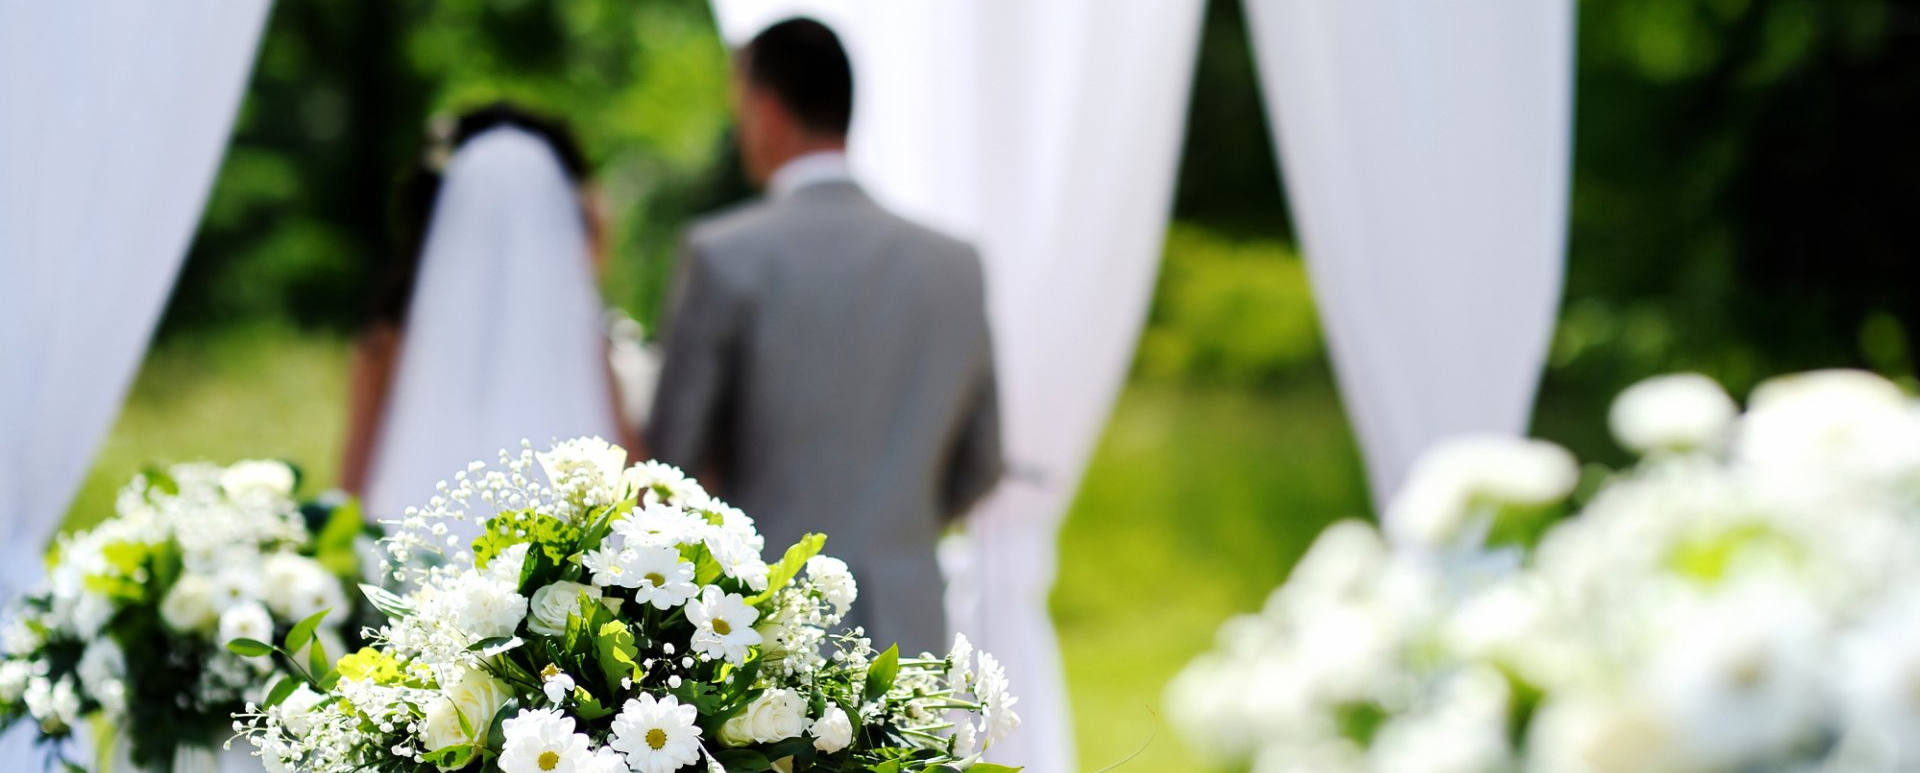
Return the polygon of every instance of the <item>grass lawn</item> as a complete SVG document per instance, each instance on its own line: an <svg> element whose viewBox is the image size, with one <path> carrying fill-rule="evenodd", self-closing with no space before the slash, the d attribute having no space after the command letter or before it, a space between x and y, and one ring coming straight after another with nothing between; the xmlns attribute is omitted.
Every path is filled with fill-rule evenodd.
<svg viewBox="0 0 1920 773"><path fill-rule="evenodd" d="M1360 464L1328 378L1311 375L1284 387L1257 392L1138 382L1125 391L1064 528L1059 581L1052 599L1069 672L1083 771L1093 771L1126 757L1154 735L1151 745L1125 770L1176 773L1199 770L1159 718L1161 687L1186 660L1209 644L1216 625L1232 614L1256 609L1321 526L1337 517L1362 514L1367 506ZM69 528L93 523L110 511L116 487L147 463L270 457L296 461L307 474L307 493L334 485L344 430L345 342L268 330L170 342L151 354L67 521Z"/></svg>

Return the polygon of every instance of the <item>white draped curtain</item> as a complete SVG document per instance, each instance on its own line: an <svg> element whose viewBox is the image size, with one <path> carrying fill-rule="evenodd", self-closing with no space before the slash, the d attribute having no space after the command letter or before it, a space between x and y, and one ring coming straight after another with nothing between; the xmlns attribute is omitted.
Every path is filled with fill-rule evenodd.
<svg viewBox="0 0 1920 773"><path fill-rule="evenodd" d="M185 254L224 150L269 7L267 0L207 0L203 2L112 2L105 0L0 2L0 597L11 598L40 577L44 546L56 528L115 416ZM13 732L0 750L6 769L37 768L37 758Z"/></svg>
<svg viewBox="0 0 1920 773"><path fill-rule="evenodd" d="M1525 433L1556 317L1562 284L1570 162L1574 50L1575 0L1246 0L1256 58L1289 195L1345 406L1362 444L1377 508L1397 489L1417 454L1441 438L1469 432Z"/></svg>
<svg viewBox="0 0 1920 773"><path fill-rule="evenodd" d="M952 623L1005 662L1021 697L1022 730L990 756L1042 773L1076 771L1069 711L1047 600L1055 572L1057 531L1128 369L1153 285L1169 210L1202 11L1201 0L1114 3L1110 0L847 0L800 3L773 0L715 0L723 34L740 44L768 22L805 10L838 28L856 63L856 116L850 150L858 176L879 198L898 210L976 243L986 263L1011 479L972 515L965 539L949 551Z"/></svg>

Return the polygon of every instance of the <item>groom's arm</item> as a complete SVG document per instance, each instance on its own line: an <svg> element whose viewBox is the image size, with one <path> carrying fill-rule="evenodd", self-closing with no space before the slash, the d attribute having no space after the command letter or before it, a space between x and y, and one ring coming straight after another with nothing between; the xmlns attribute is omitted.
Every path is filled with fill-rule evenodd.
<svg viewBox="0 0 1920 773"><path fill-rule="evenodd" d="M743 301L718 272L710 256L691 239L683 247L675 290L670 297L663 329L663 362L647 432L650 450L655 459L675 465L698 477L727 471L710 469L710 464L724 457L717 434L723 423L733 376L739 306ZM713 488L721 481L706 481Z"/></svg>

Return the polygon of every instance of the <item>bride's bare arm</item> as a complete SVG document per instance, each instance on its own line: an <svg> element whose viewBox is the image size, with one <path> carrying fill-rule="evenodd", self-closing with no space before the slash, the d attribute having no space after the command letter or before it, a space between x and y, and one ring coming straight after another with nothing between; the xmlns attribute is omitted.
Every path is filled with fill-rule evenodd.
<svg viewBox="0 0 1920 773"><path fill-rule="evenodd" d="M370 470L371 457L390 393L400 340L398 329L389 323L374 323L355 342L349 374L349 428L341 474L341 488L357 497L364 496Z"/></svg>

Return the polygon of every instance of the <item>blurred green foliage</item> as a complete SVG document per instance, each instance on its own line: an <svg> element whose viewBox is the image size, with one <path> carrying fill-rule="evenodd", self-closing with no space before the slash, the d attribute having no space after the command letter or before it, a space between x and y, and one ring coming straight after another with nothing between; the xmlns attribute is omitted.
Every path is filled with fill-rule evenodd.
<svg viewBox="0 0 1920 773"><path fill-rule="evenodd" d="M1158 288L1136 359L1136 373L1158 380L1197 380L1236 385L1272 385L1320 362L1322 345L1305 267L1293 248L1274 238L1237 239L1195 226L1180 224L1169 230Z"/></svg>
<svg viewBox="0 0 1920 773"><path fill-rule="evenodd" d="M369 301L369 278L391 254L391 196L396 179L421 158L429 120L505 98L569 122L584 143L611 213L613 259L606 285L610 299L644 315L650 312L677 229L725 173L714 169L726 128L726 55L704 0L306 0L275 4L231 149L163 325L163 336L266 321L339 331L355 327Z"/></svg>

